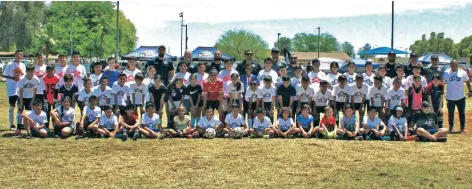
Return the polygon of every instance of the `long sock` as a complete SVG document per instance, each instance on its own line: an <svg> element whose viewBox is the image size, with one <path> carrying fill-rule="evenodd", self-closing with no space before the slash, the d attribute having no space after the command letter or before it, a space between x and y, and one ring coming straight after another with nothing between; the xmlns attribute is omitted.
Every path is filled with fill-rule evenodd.
<svg viewBox="0 0 472 189"><path fill-rule="evenodd" d="M13 125L14 116L13 115L14 107L10 106L9 109L9 117L10 125Z"/></svg>
<svg viewBox="0 0 472 189"><path fill-rule="evenodd" d="M195 126L196 118L191 118L190 127L193 128Z"/></svg>
<svg viewBox="0 0 472 189"><path fill-rule="evenodd" d="M199 120L200 122L201 117L194 118L196 119L196 124L198 124ZM195 127L196 126L192 127L195 128Z"/></svg>

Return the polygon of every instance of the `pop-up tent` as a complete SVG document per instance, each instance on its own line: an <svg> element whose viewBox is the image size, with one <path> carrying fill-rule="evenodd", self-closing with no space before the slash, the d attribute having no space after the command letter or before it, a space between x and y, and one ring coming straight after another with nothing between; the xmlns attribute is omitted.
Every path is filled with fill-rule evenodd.
<svg viewBox="0 0 472 189"><path fill-rule="evenodd" d="M360 52L359 55L387 55L392 49L389 47L379 47L377 48L376 48ZM393 49L393 51L397 54L395 55L404 54L408 54L408 52L396 49Z"/></svg>
<svg viewBox="0 0 472 189"><path fill-rule="evenodd" d="M192 51L192 60L197 61L210 61L214 60L214 53L218 50L214 47L205 47L199 46ZM224 53L222 53L222 60L226 60L230 59L234 61L236 59Z"/></svg>
<svg viewBox="0 0 472 189"><path fill-rule="evenodd" d="M122 57L123 60L127 60L131 58L131 57L135 57L140 61L151 61L158 57L158 47L160 46L141 46L139 47L133 51L123 56ZM165 54L165 58L174 61L178 60L176 56L172 56L168 54Z"/></svg>
<svg viewBox="0 0 472 189"><path fill-rule="evenodd" d="M422 62L423 64L427 64L431 63L431 56L433 55L437 55L438 57L438 63L441 64L449 64L452 59L453 61L453 58L452 58L447 55L443 53L428 53L418 58L418 62Z"/></svg>

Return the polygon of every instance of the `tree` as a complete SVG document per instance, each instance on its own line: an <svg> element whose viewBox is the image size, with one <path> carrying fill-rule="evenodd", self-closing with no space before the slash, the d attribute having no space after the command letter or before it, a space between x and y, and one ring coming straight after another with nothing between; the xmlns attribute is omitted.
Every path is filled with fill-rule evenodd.
<svg viewBox="0 0 472 189"><path fill-rule="evenodd" d="M244 30L228 30L224 34L220 36L215 45L216 48L224 52L229 55L234 57L238 60L244 60L244 52L247 50L252 50L254 54L256 60L262 60L269 55L266 49L268 49L268 45L266 41L262 39L262 37L250 31Z"/></svg>
<svg viewBox="0 0 472 189"><path fill-rule="evenodd" d="M410 49L418 55L421 56L427 53L433 52L437 52L444 53L454 58L458 58L459 54L458 50L456 46L451 38L444 38L444 33L440 33L436 34L435 32L431 32L428 40L426 37L426 34L423 34L420 40L416 40L410 47Z"/></svg>
<svg viewBox="0 0 472 189"><path fill-rule="evenodd" d="M313 34L309 33L296 33L292 41L292 46L293 44L294 51L303 52L317 52L318 50L318 35ZM332 35L328 33L324 33L320 35L320 51L323 52L337 52L341 51L339 43L336 38Z"/></svg>
<svg viewBox="0 0 472 189"><path fill-rule="evenodd" d="M285 48L290 51L292 48L292 39L291 39L287 37L280 37L280 47L277 41L276 43L275 41L274 46L274 47L278 47L281 51L282 52Z"/></svg>
<svg viewBox="0 0 472 189"><path fill-rule="evenodd" d="M458 48L458 53L460 57L472 57L472 36L470 36L463 38L456 46L457 50Z"/></svg>
<svg viewBox="0 0 472 189"><path fill-rule="evenodd" d="M354 46L349 42L344 42L344 44L343 42L341 46L342 52L343 52L347 54L351 57L353 57L354 53Z"/></svg>
<svg viewBox="0 0 472 189"><path fill-rule="evenodd" d="M371 50L372 48L370 44L368 43L367 42L364 46L358 49L358 53L363 52L361 51ZM362 59L366 59L370 56L368 55L360 55L360 58Z"/></svg>

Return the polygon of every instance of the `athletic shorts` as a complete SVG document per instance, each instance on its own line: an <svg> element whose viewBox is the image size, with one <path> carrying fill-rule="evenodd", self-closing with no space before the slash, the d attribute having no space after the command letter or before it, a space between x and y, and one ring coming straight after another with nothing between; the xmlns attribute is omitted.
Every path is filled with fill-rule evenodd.
<svg viewBox="0 0 472 189"><path fill-rule="evenodd" d="M247 113L249 109L252 109L254 112L256 107L256 102L248 103L250 102L244 101L244 112Z"/></svg>
<svg viewBox="0 0 472 189"><path fill-rule="evenodd" d="M19 107L18 106L19 110L21 109L22 110L31 110L31 103L32 99L30 98L23 98L23 107Z"/></svg>
<svg viewBox="0 0 472 189"><path fill-rule="evenodd" d="M45 127L46 128L36 129L31 128L30 132L31 130L31 135L34 137L39 137L39 131L43 129L46 130L47 134L49 131L49 129Z"/></svg>
<svg viewBox="0 0 472 189"><path fill-rule="evenodd" d="M316 106L316 112L319 113L324 113L325 111L325 107L327 106Z"/></svg>
<svg viewBox="0 0 472 189"><path fill-rule="evenodd" d="M370 101L371 100L366 99L364 103L364 107L365 106L369 107Z"/></svg>
<svg viewBox="0 0 472 189"><path fill-rule="evenodd" d="M207 106L212 107L214 109L218 110L220 106L220 101L216 100L208 100L207 102Z"/></svg>
<svg viewBox="0 0 472 189"><path fill-rule="evenodd" d="M9 98L9 105L11 106L15 106L16 103L18 99L18 96L16 95L11 96L7 97Z"/></svg>
<svg viewBox="0 0 472 189"><path fill-rule="evenodd" d="M272 103L270 102L265 102L264 101L263 106L264 111L269 111L272 109L271 105L272 107Z"/></svg>
<svg viewBox="0 0 472 189"><path fill-rule="evenodd" d="M357 111L362 109L364 105L365 104L359 103L354 103L354 110L358 110Z"/></svg>
<svg viewBox="0 0 472 189"><path fill-rule="evenodd" d="M343 110L345 106L345 102L335 102L336 104L337 111L338 110L342 111Z"/></svg>
<svg viewBox="0 0 472 189"><path fill-rule="evenodd" d="M431 128L429 129L425 129L428 133L432 135L436 134L439 130L438 128Z"/></svg>

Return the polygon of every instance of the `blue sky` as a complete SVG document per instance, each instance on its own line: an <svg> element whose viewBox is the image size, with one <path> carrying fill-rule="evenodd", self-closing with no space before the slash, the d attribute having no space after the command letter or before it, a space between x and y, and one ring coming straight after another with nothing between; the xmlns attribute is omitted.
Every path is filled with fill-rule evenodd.
<svg viewBox="0 0 472 189"><path fill-rule="evenodd" d="M304 0L240 0L236 1L214 0L174 0L169 2L161 1L120 1L120 8L125 14L136 26L139 39L138 45L167 45L173 55L180 55L180 23L179 12L184 12L184 24L188 24L189 34L189 51L198 46L213 46L221 34L230 29L247 29L259 34L272 47L277 38L279 32L284 36L290 37L299 32L314 32L319 25L322 31L331 33L341 42L348 41L354 44L356 50L367 42L374 46L390 46L390 25L391 1L382 0L378 1L361 0L349 2L334 0L319 2ZM394 47L405 49L424 33L435 31L445 32L446 37L450 37L457 42L464 37L472 34L472 23L467 19L472 17L472 0L443 1L411 0L396 0L395 5L396 17L395 42Z"/></svg>

